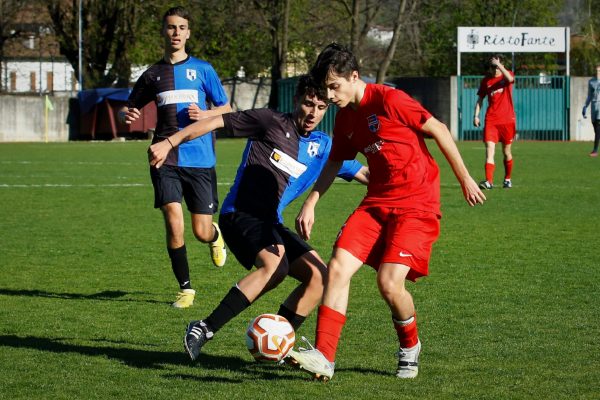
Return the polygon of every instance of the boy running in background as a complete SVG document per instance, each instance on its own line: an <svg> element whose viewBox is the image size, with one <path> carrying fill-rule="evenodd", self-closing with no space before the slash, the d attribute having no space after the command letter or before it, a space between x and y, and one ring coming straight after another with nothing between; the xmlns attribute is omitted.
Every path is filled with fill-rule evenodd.
<svg viewBox="0 0 600 400"><path fill-rule="evenodd" d="M153 143L164 141L170 146L170 136L189 124L194 120L231 111L227 97L216 72L209 63L189 56L186 51L185 45L190 36L190 14L182 7L173 7L164 14L162 32L164 43L164 58L143 73L136 83L129 97L128 105L119 112L119 118L122 123L131 124L141 116L140 110L152 100L157 104L157 123ZM171 261L172 269L180 287L176 300L171 306L178 308L188 308L194 303L195 292L191 284L187 253L184 237L184 218L182 203L183 198L190 213L193 233L200 242L208 243L213 263L219 267L225 265L226 251L217 224L213 222L212 216L218 210L218 201L213 138L209 135L173 149L163 169L149 168L154 190L154 207L161 210L165 223L167 252ZM216 106L211 110L207 110L207 102Z"/></svg>

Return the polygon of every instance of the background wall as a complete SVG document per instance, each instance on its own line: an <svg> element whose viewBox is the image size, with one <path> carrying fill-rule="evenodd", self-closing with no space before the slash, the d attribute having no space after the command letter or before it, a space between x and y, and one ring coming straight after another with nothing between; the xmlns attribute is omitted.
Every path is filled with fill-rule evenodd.
<svg viewBox="0 0 600 400"><path fill-rule="evenodd" d="M69 141L69 126L67 121L69 114L69 97L50 97L55 111L48 111L47 125L45 115L45 96L0 95L0 142L41 142L45 141L54 142Z"/></svg>
<svg viewBox="0 0 600 400"><path fill-rule="evenodd" d="M54 96L49 97L55 109L48 112L47 131L45 113L45 96L33 95L0 95L0 142L55 141L64 141L78 139L79 113L73 105L76 101L68 97ZM392 82L418 100L435 116L446 124L456 138L457 131L456 76L446 79L437 79L417 78L395 79ZM245 81L230 79L223 82L226 91L233 104L234 110L241 110L267 107L270 87L268 79ZM570 130L571 140L580 141L593 141L593 129L589 118L582 119L581 110L586 98L588 77L571 77L570 94Z"/></svg>

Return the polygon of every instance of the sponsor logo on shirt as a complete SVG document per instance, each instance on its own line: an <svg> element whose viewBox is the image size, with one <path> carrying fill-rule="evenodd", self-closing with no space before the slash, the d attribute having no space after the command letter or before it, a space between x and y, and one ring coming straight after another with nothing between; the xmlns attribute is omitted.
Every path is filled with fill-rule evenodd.
<svg viewBox="0 0 600 400"><path fill-rule="evenodd" d="M314 158L318 153L318 150L320 146L320 143L316 142L310 142L307 149L307 152L309 156Z"/></svg>
<svg viewBox="0 0 600 400"><path fill-rule="evenodd" d="M295 178L298 178L307 168L306 166L280 150L276 149L273 149L270 158L271 163L277 168Z"/></svg>
<svg viewBox="0 0 600 400"><path fill-rule="evenodd" d="M197 90L191 90L171 90L159 93L158 92L157 99L157 103L158 107L159 107L171 104L188 103L198 103L198 94Z"/></svg>
<svg viewBox="0 0 600 400"><path fill-rule="evenodd" d="M367 154L371 153L374 154L380 151L381 150L384 143L383 139L378 141L373 143L368 146L364 149L364 153Z"/></svg>
<svg viewBox="0 0 600 400"><path fill-rule="evenodd" d="M380 124L376 114L374 114L367 117L367 119L368 127L371 132L376 132L379 130Z"/></svg>
<svg viewBox="0 0 600 400"><path fill-rule="evenodd" d="M502 93L504 90L504 88L500 88L496 90L495 90L490 93L490 96L494 96L494 95Z"/></svg>
<svg viewBox="0 0 600 400"><path fill-rule="evenodd" d="M196 70L190 69L186 69L186 78L191 81L192 81L196 80L197 74Z"/></svg>

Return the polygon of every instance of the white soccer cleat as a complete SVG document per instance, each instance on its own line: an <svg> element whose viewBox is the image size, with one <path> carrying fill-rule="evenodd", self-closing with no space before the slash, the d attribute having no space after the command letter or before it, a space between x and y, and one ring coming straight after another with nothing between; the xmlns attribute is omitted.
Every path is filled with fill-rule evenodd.
<svg viewBox="0 0 600 400"><path fill-rule="evenodd" d="M399 378L413 378L417 377L418 373L418 365L419 355L421 348L421 343L419 340L417 344L411 348L407 349L400 348L396 355L397 355L399 359L397 371L396 376Z"/></svg>
<svg viewBox="0 0 600 400"><path fill-rule="evenodd" d="M328 360L319 350L315 349L305 337L301 338L310 348L308 349L300 347L298 351L290 350L285 360L288 364L305 371L312 375L314 379L326 382L330 380L334 373L335 363Z"/></svg>

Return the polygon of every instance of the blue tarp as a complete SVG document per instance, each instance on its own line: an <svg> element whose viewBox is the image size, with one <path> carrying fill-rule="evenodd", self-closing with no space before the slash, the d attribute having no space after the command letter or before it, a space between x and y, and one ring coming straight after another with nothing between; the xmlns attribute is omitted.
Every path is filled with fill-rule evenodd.
<svg viewBox="0 0 600 400"><path fill-rule="evenodd" d="M80 104L80 109L84 114L92 111L95 105L100 103L106 99L126 102L132 89L122 88L100 88L98 89L92 89L79 92L78 96Z"/></svg>

